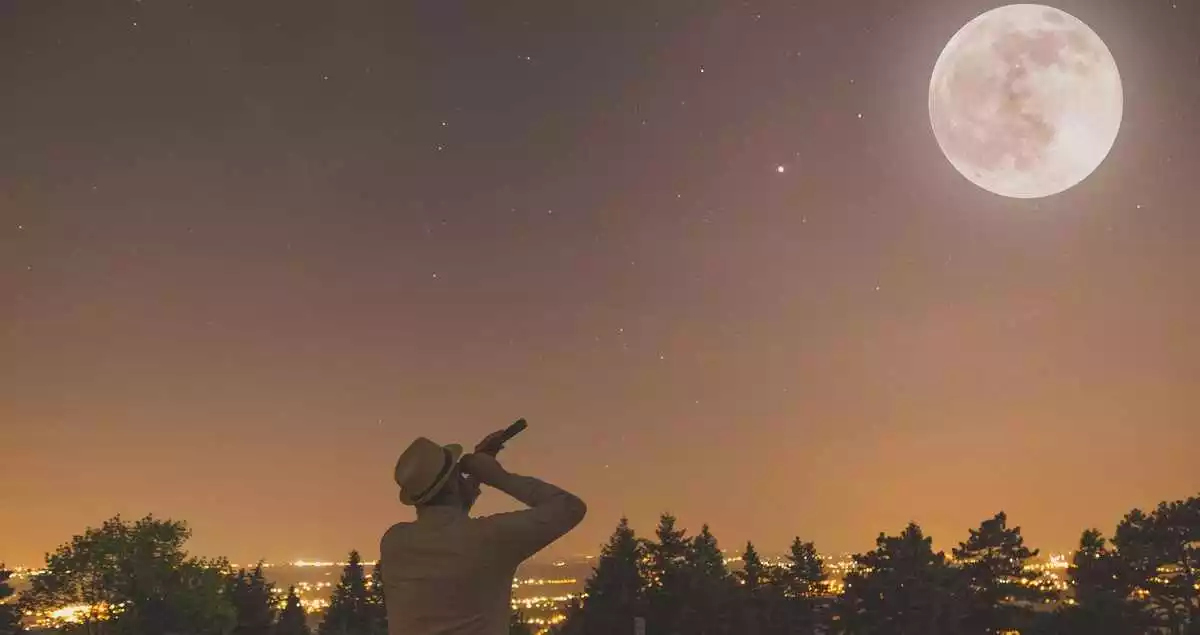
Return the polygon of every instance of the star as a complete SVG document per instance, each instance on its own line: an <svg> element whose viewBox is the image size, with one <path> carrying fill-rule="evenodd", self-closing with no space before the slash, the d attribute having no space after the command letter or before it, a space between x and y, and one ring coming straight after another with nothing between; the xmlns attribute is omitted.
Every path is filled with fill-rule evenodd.
<svg viewBox="0 0 1200 635"><path fill-rule="evenodd" d="M783 165L778 165L776 168L776 172L779 173L783 173L786 171L786 167Z"/></svg>

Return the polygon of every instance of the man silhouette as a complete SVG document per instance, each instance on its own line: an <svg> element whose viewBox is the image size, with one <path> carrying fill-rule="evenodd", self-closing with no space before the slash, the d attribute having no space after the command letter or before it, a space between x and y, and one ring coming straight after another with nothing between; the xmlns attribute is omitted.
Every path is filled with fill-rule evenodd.
<svg viewBox="0 0 1200 635"><path fill-rule="evenodd" d="M395 524L384 533L380 547L389 630L389 635L508 635L512 581L518 565L578 525L587 513L583 500L553 485L506 471L496 459L504 431L497 431L480 442L475 452L464 456L461 445L441 446L424 437L416 439L397 460L394 476L400 488L400 502L416 508L417 520ZM469 512L480 492L480 483L498 489L529 506L526 510L480 517L469 517Z"/></svg>

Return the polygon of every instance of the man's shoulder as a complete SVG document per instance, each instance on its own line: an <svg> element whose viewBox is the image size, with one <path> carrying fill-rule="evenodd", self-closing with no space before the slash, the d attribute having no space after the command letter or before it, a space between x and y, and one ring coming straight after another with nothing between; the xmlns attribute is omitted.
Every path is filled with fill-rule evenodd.
<svg viewBox="0 0 1200 635"><path fill-rule="evenodd" d="M381 547L386 547L389 543L393 543L402 537L413 529L416 523L412 521L399 522L392 525L385 531L381 538Z"/></svg>

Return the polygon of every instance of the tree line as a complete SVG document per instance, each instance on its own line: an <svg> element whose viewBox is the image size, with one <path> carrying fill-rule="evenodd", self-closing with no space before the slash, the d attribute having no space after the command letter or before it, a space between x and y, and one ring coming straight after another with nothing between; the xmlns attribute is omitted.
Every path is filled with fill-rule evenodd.
<svg viewBox="0 0 1200 635"><path fill-rule="evenodd" d="M53 632L102 635L314 635L294 585L284 594L276 592L275 585L266 579L262 564L236 570L226 560L190 557L184 547L191 533L185 523L148 517L129 523L117 516L77 536L47 556L45 566L17 602L0 605L0 635L23 633L21 614L42 615L66 607L83 607L84 612L53 624ZM368 575L358 552L352 550L316 630L317 635L387 635L387 626L380 563ZM0 569L0 602L12 595L8 572Z"/></svg>
<svg viewBox="0 0 1200 635"><path fill-rule="evenodd" d="M854 567L837 585L813 543L795 538L782 564L765 564L752 542L741 550L741 566L733 571L707 524L691 537L669 513L661 517L652 540L640 538L623 518L599 556L582 598L571 603L557 635L631 635L640 620L647 635L1050 635L1200 635L1200 497L1161 504L1149 513L1134 509L1121 520L1110 540L1095 528L1084 531L1067 572L1067 591L1056 589L1027 564L1037 556L1003 512L983 521L949 555L932 549L932 539L914 522L895 535L879 534L873 550L853 556ZM102 635L314 635L294 586L283 595L265 577L262 564L236 570L224 559L196 558L183 548L191 533L184 522L147 517L128 523L118 516L71 539L46 557L45 566L15 603L8 572L0 565L0 635L24 633L20 617L77 605L87 610L56 631ZM351 551L315 635L387 635L381 562L368 574L357 551ZM511 635L532 635L518 613L513 613Z"/></svg>
<svg viewBox="0 0 1200 635"><path fill-rule="evenodd" d="M652 539L641 539L623 518L599 556L582 598L569 607L566 621L557 628L559 635L632 635L639 620L648 635L997 635L1001 634L1122 635L1200 635L1200 497L1161 504L1149 514L1135 509L1121 520L1111 541L1094 528L1084 531L1067 571L1065 592L1030 565L1039 552L1026 546L1019 527L1011 526L1005 512L984 520L948 555L935 549L918 524L911 523L896 535L879 534L873 550L852 556L853 566L840 585L831 584L828 569L812 543L796 538L782 564L766 566L752 542L744 546L739 570L731 570L707 524L690 538L670 514L662 516Z"/></svg>

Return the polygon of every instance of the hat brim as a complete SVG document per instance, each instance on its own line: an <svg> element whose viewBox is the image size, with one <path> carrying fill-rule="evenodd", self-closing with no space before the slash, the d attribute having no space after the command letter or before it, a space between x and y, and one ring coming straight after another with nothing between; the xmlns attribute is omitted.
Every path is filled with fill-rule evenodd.
<svg viewBox="0 0 1200 635"><path fill-rule="evenodd" d="M454 469L463 455L463 447L458 444L449 444L442 447L449 453L450 464L433 486L419 498L414 498L402 487L399 496L401 503L411 506L419 505L431 499L439 493L451 479L455 477L458 471Z"/></svg>

